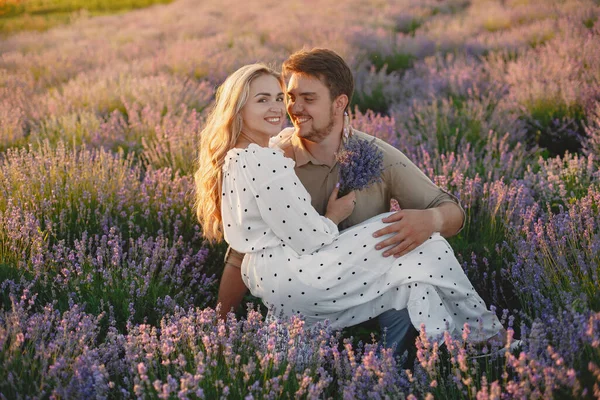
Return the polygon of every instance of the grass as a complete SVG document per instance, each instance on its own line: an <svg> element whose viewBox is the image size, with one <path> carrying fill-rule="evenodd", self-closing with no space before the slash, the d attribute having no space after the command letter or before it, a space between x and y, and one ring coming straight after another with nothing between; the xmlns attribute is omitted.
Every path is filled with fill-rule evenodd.
<svg viewBox="0 0 600 400"><path fill-rule="evenodd" d="M437 115L437 130L436 134L439 153L454 152L459 152L459 146L463 140L471 144L478 152L483 145L482 140L484 136L482 133L482 121L470 114L467 105L467 99L456 95L451 95L449 98L449 108L453 111L454 117L448 118L448 113L442 112Z"/></svg>
<svg viewBox="0 0 600 400"><path fill-rule="evenodd" d="M534 35L534 36L529 39L528 43L530 47L534 49L543 45L555 37L555 33L553 32L545 32L543 33Z"/></svg>
<svg viewBox="0 0 600 400"><path fill-rule="evenodd" d="M390 101L386 96L384 89L384 83L379 82L373 86L369 92L366 91L356 90L352 99L350 106L351 109L358 107L361 112L364 113L370 110L376 113L387 115L389 112ZM387 74L396 73L401 73L411 68L417 58L414 55L405 53L397 52L387 55L383 55L377 52L372 52L366 56L375 69L378 74L384 70Z"/></svg>
<svg viewBox="0 0 600 400"><path fill-rule="evenodd" d="M475 204L466 210L466 219L464 229L458 234L448 240L455 251L459 260L469 263L468 269L470 278L477 291L489 307L492 303L497 309L507 309L511 310L520 308L519 298L512 283L506 279L502 271L510 257L506 250L501 244L510 239L510 233L506 225L510 210L493 210L485 209L479 204ZM473 254L477 255L477 259L471 259Z"/></svg>
<svg viewBox="0 0 600 400"><path fill-rule="evenodd" d="M501 16L496 18L492 17L487 18L483 23L483 27L486 31L491 32L495 32L508 29L511 27L511 19Z"/></svg>
<svg viewBox="0 0 600 400"><path fill-rule="evenodd" d="M416 58L414 55L410 54L402 53L398 52L393 54L387 55L382 56L381 54L375 53L370 54L368 58L375 67L379 71L385 66L387 66L386 71L389 73L396 71L404 71L411 68Z"/></svg>
<svg viewBox="0 0 600 400"><path fill-rule="evenodd" d="M21 31L44 31L56 26L72 22L83 11L93 15L103 15L147 7L156 4L167 4L174 0L8 0L0 3L0 34L9 34Z"/></svg>
<svg viewBox="0 0 600 400"><path fill-rule="evenodd" d="M593 28L598 18L596 17L598 16L593 16L588 18L583 21L584 26L585 26L589 29Z"/></svg>
<svg viewBox="0 0 600 400"><path fill-rule="evenodd" d="M449 1L435 6L431 8L431 12L433 16L440 14L451 15L458 14L464 11L470 6L470 2L467 0L457 0L455 1Z"/></svg>
<svg viewBox="0 0 600 400"><path fill-rule="evenodd" d="M383 91L383 84L379 83L370 93L360 91L356 91L352 99L350 107L353 110L356 106L363 113L367 112L367 110L371 110L377 113L385 114L388 112L389 106L388 101Z"/></svg>
<svg viewBox="0 0 600 400"><path fill-rule="evenodd" d="M409 129L411 135L420 136L436 144L436 150L441 154L460 153L466 142L470 144L474 152L480 154L486 146L488 129L486 123L492 119L496 106L496 101L493 99L484 104L480 104L482 99L481 97L456 94L449 94L444 97L440 96L428 103L424 102L414 109L412 118L414 122Z"/></svg>
<svg viewBox="0 0 600 400"><path fill-rule="evenodd" d="M530 136L537 145L547 150L549 156L564 155L567 151L573 153L578 153L582 147L578 135L584 136L585 114L582 106L578 104L566 104L562 100L554 98L544 98L529 102L526 106L530 114L529 118L526 119Z"/></svg>
<svg viewBox="0 0 600 400"><path fill-rule="evenodd" d="M403 33L408 35L415 36L415 34L418 28L423 25L423 21L422 20L417 18L414 18L403 24L400 23L396 24L395 28L395 32L399 33Z"/></svg>

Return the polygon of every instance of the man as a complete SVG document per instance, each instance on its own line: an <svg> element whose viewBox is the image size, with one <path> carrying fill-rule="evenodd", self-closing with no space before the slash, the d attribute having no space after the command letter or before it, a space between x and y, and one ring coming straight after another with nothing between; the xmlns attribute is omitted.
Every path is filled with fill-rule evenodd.
<svg viewBox="0 0 600 400"><path fill-rule="evenodd" d="M334 154L342 147L349 130L345 118L354 90L354 81L350 68L335 52L325 49L295 52L283 64L283 75L288 83L286 104L294 129L286 129L272 141L272 145L280 146L286 156L295 160L295 172L312 197L312 204L322 216L325 212L328 199L338 179L338 166ZM377 138L376 143L384 155L384 166L383 181L356 193L356 206L351 216L340 224L340 230L350 227L376 215L389 211L391 198L398 200L401 210L384 220L389 226L374 233L376 237L394 233L391 237L378 243L376 248L382 250L384 257L400 257L422 244L434 232L439 232L446 237L454 235L461 229L464 219L464 212L456 199L433 184L403 153ZM230 249L226 256L226 263L219 290L218 301L221 305L221 316L225 317L229 309L238 307L247 289L242 281L240 271L243 255ZM380 325L386 332L386 341L389 346L396 344L396 354L402 354L416 334L405 310L388 310L379 316ZM355 130L352 134L362 138L372 138L364 133Z"/></svg>

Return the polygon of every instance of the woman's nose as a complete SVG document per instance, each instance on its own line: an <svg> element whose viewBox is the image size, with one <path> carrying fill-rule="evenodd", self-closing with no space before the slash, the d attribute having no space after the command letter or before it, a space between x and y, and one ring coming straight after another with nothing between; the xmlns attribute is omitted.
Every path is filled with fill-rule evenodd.
<svg viewBox="0 0 600 400"><path fill-rule="evenodd" d="M283 105L279 103L274 103L276 104L272 104L270 108L270 111L274 112L278 112L283 113L284 109Z"/></svg>

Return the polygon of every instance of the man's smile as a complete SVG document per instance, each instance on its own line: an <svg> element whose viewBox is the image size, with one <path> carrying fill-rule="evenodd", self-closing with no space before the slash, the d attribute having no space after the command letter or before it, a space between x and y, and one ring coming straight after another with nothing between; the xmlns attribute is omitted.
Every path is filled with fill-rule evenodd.
<svg viewBox="0 0 600 400"><path fill-rule="evenodd" d="M294 119L298 125L300 125L310 120L311 118L312 117L304 116L295 116Z"/></svg>

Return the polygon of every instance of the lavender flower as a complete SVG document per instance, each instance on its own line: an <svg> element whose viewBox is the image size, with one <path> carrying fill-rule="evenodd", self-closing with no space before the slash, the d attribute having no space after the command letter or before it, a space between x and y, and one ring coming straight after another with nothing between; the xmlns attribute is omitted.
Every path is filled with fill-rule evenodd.
<svg viewBox="0 0 600 400"><path fill-rule="evenodd" d="M340 197L354 190L362 190L374 183L381 181L381 175L383 171L383 152L376 146L374 137L371 141L351 137L346 144L345 148L336 154L336 159L340 165L339 179L340 185L339 197Z"/></svg>
<svg viewBox="0 0 600 400"><path fill-rule="evenodd" d="M0 43L0 372L0 398L281 398L478 398L600 398L600 164L600 74L600 6L595 1L486 3L457 0L442 2L386 2L379 7L367 7L367 18L355 19L358 1L320 0L321 14L293 0L284 21L276 8L251 0L249 9L268 23L255 30L247 11L232 0L209 2L190 0L72 24L43 32L8 35ZM419 340L416 363L401 370L389 351L348 338L359 331L332 332L329 324L307 328L302 317L266 321L252 306L243 318L219 321L213 308L217 282L212 269L222 267L221 251L205 246L191 207L196 141L217 84L240 65L261 60L277 64L303 45L335 48L348 62L356 80L352 126L399 149L436 184L459 198L467 213L463 230L449 241L478 292L502 314L501 323L525 343L519 354L470 361L469 330L456 338L447 333L443 350L433 341ZM343 192L366 187L381 174L378 151L370 140L359 143L356 135L341 154ZM579 140L583 152L548 159L538 148L556 140ZM502 344L492 344L486 349L492 353ZM411 68L398 70L408 58Z"/></svg>

